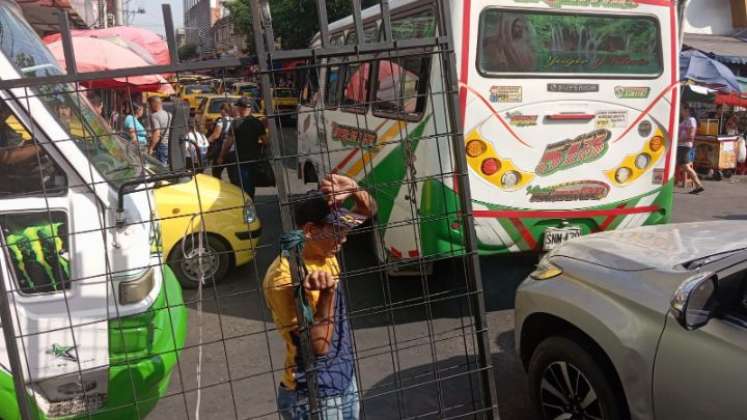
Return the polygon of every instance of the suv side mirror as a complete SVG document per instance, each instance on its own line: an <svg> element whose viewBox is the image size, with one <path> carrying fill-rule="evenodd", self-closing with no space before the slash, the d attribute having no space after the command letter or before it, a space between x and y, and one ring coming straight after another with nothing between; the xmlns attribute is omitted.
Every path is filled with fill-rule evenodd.
<svg viewBox="0 0 747 420"><path fill-rule="evenodd" d="M681 325L688 330L693 330L701 327L707 323L713 315L715 304L715 293L717 286L716 275L712 273L703 273L686 280L681 284L675 292L671 302L671 308L675 316Z"/></svg>

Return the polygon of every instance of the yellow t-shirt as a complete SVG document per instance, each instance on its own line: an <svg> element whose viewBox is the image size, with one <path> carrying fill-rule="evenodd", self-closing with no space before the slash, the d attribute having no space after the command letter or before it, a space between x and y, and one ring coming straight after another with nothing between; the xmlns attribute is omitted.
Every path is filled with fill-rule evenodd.
<svg viewBox="0 0 747 420"><path fill-rule="evenodd" d="M282 381L286 388L293 390L297 387L294 374L296 365L295 360L298 353L298 349L291 334L298 327L296 296L291 276L290 265L287 259L279 256L273 262L268 269L263 282L263 289L266 301L272 314L276 326L286 344L285 370ZM307 272L324 271L339 277L340 271L337 258L333 256L319 262L309 261L304 262ZM320 291L307 291L306 294L308 303L314 312L320 295Z"/></svg>

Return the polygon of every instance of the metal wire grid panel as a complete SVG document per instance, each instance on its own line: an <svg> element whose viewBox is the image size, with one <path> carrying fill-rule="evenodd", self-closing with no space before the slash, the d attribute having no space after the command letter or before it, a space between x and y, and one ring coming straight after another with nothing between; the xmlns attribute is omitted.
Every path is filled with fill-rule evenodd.
<svg viewBox="0 0 747 420"><path fill-rule="evenodd" d="M263 279L281 249L280 235L298 228L293 211L324 176L335 173L352 177L377 201L378 211L370 222L352 231L338 255L347 310L342 317L351 327L355 382L361 418L496 417L495 393L463 150L464 144L455 103L455 65L446 2L425 2L403 15L383 1L377 18L363 19L358 1L353 1L353 21L349 28L329 28L324 1L316 4L321 29L316 44L307 50L275 50L269 4L252 2L259 71L254 74L256 108L252 112L268 129L262 153L243 160L235 148L221 158L202 160L188 151L198 149L195 139L171 149L170 168L154 162L147 147L137 147L138 129L114 131L96 116L90 101L92 80L136 77L148 69L81 75L89 90L56 73L3 83L5 126L27 142L3 146L5 151L33 144L31 166L5 171L38 173L3 194L2 322L5 339L0 388L7 395L28 395L1 417L37 418L75 415L84 418L278 418L278 402L288 349L268 307ZM206 128L211 100L237 101L226 88L235 78L247 79L247 63L225 60L180 65L172 50L173 65L156 71L174 73L174 86L185 86L196 81L188 72L212 73L199 84L213 83L224 92L208 98L191 125L179 99L170 100L170 142ZM142 95L129 88L103 92L106 114L144 104ZM298 345L305 366L315 366L309 331L316 321L299 316ZM316 369L306 369L309 415L319 418L326 400L319 394ZM265 174L251 199L243 178L242 166ZM288 250L294 288L304 275L298 250ZM301 105L284 108L279 94L288 80ZM434 231L448 232L445 246L433 247ZM173 163L180 150L193 166ZM296 68L281 67L292 59ZM74 63L71 47L65 57ZM153 191L138 195L136 188Z"/></svg>

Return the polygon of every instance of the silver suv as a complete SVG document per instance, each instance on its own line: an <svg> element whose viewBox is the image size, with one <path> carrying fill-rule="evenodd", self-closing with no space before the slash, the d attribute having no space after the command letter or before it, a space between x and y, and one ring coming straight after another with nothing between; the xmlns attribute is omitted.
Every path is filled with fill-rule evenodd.
<svg viewBox="0 0 747 420"><path fill-rule="evenodd" d="M543 258L537 268L518 288L516 296L516 347L529 377L530 397L544 419L746 419L747 412L747 223L742 222L708 222L655 226L597 234L568 241Z"/></svg>

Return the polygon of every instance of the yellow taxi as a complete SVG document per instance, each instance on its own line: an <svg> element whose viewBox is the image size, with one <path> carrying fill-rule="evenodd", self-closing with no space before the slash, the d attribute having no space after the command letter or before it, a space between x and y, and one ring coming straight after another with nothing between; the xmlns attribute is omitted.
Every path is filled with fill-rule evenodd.
<svg viewBox="0 0 747 420"><path fill-rule="evenodd" d="M262 226L257 216L253 200L239 188L229 183L208 175L196 174L189 182L175 183L155 190L156 211L160 220L163 255L184 288L196 288L203 273L206 284L221 281L233 268L247 264L253 259L260 240ZM203 220L207 236L200 244L200 231Z"/></svg>
<svg viewBox="0 0 747 420"><path fill-rule="evenodd" d="M225 103L234 104L241 96L230 96L214 94L210 94L203 97L195 113L196 120L198 129L207 135L212 129L214 123L221 115L220 111L223 104Z"/></svg>
<svg viewBox="0 0 747 420"><path fill-rule="evenodd" d="M190 109L193 112L199 105L201 98L209 94L216 94L215 89L207 83L191 84L181 86L178 92L178 96L189 103Z"/></svg>
<svg viewBox="0 0 747 420"><path fill-rule="evenodd" d="M273 108L281 115L285 114L287 116L292 117L296 117L297 107L299 103L297 92L291 88L278 88L280 87L272 89L273 98L272 99Z"/></svg>
<svg viewBox="0 0 747 420"><path fill-rule="evenodd" d="M238 82L233 84L232 89L232 94L240 96L248 96L257 99L261 97L261 91L257 83L251 82Z"/></svg>

